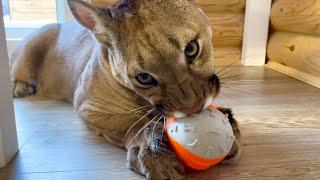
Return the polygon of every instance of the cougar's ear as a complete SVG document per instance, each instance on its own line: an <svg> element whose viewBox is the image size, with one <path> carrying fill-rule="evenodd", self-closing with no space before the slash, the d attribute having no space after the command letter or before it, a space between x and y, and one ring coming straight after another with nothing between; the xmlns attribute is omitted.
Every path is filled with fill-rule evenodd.
<svg viewBox="0 0 320 180"><path fill-rule="evenodd" d="M68 3L72 13L79 23L85 27L91 30L93 30L99 25L107 25L112 22L111 12L107 9L103 9L97 8L82 0L68 0Z"/></svg>

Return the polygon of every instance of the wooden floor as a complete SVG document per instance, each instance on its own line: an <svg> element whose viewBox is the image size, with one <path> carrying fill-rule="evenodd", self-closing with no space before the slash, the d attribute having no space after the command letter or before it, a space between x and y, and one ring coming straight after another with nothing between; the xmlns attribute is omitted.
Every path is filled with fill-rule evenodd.
<svg viewBox="0 0 320 180"><path fill-rule="evenodd" d="M228 107L233 107L237 118L240 122L242 133L241 141L243 153L242 159L238 164L229 166L219 166L204 172L189 174L187 179L224 179L228 180L251 179L299 179L303 180L320 179L320 90L311 86L264 68L238 68L233 71L244 75L227 81L217 102ZM112 146L102 138L97 136L86 127L84 123L77 119L71 105L38 98L29 98L15 101L16 117L19 140L20 152L8 167L0 170L0 179L29 179L33 180L80 179L144 179L127 169L125 165L125 151Z"/></svg>

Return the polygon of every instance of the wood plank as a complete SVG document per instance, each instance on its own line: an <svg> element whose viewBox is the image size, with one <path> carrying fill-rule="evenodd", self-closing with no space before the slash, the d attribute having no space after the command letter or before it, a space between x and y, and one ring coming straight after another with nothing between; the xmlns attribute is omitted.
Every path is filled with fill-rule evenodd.
<svg viewBox="0 0 320 180"><path fill-rule="evenodd" d="M320 88L320 76L315 76L311 74L300 71L289 66L287 66L280 64L277 62L269 61L267 65L265 66L267 67L274 70L284 74L292 77L309 84L314 86Z"/></svg>
<svg viewBox="0 0 320 180"><path fill-rule="evenodd" d="M142 179L142 176L136 174L128 169L125 164L125 159L126 151L118 148L110 144L102 137L98 136L86 126L85 122L79 119L74 110L72 105L66 103L40 97L30 97L27 98L15 100L15 110L19 139L20 152L10 164L10 165L0 170L0 179L71 179L104 179L107 177L112 179L120 176L126 179ZM109 159L112 163L108 163Z"/></svg>
<svg viewBox="0 0 320 180"><path fill-rule="evenodd" d="M120 179L123 180L123 179L128 180L145 180L145 178L136 174L134 172L122 173L118 172L120 171L104 170L90 170L84 171L78 170L80 171L52 172L42 172L40 173L36 172L32 173L14 174L14 172L13 171L11 176L7 175L0 176L0 179L7 180L5 179L20 180L25 180L23 179L32 180L119 180L119 174L122 174ZM120 169L118 170L123 170L128 171L127 169Z"/></svg>
<svg viewBox="0 0 320 180"><path fill-rule="evenodd" d="M10 81L9 66L9 61L7 51L5 33L2 11L2 5L0 1L0 168L5 166L11 159L15 155L18 150L17 134L16 129L16 125L14 120L13 109L12 90Z"/></svg>
<svg viewBox="0 0 320 180"><path fill-rule="evenodd" d="M320 53L319 49L320 45L320 37L301 34L281 32L275 32L270 38L267 51L268 57L271 60L298 70L307 73L320 77Z"/></svg>
<svg viewBox="0 0 320 180"><path fill-rule="evenodd" d="M201 8L207 13L230 13L244 13L246 2L246 0L196 0L196 2L199 6Z"/></svg>
<svg viewBox="0 0 320 180"><path fill-rule="evenodd" d="M225 66L233 64L234 65L240 65L241 63L241 48L237 47L219 47L221 48L216 48L214 49L215 57L215 65L218 66Z"/></svg>
<svg viewBox="0 0 320 180"><path fill-rule="evenodd" d="M320 35L320 0L278 0L273 3L271 13L271 23L274 29L278 31L282 31L291 32L311 34L316 35Z"/></svg>
<svg viewBox="0 0 320 180"><path fill-rule="evenodd" d="M211 22L213 33L213 43L215 47L237 46L240 47L242 46L243 35L244 23L244 15L240 14L207 14Z"/></svg>

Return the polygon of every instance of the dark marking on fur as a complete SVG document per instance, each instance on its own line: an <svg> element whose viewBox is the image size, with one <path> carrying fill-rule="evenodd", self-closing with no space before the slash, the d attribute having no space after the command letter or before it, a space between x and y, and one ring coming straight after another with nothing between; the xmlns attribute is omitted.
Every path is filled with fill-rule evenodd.
<svg viewBox="0 0 320 180"><path fill-rule="evenodd" d="M148 44L150 48L151 51L152 49L153 53L153 54L158 55L159 58L161 59L165 59L165 58L161 52L158 48L156 44L155 46L154 42L153 44L149 33L146 33L145 38L145 40ZM163 62L165 62L164 60Z"/></svg>
<svg viewBox="0 0 320 180"><path fill-rule="evenodd" d="M178 85L178 86L184 97L186 96L186 94L184 88L182 88L182 84L178 82L177 81Z"/></svg>
<svg viewBox="0 0 320 180"><path fill-rule="evenodd" d="M121 0L123 1L118 1L118 3L117 3L111 7L110 12L111 15L112 13L112 17L117 19L123 16L127 13L131 13L132 15L136 15L135 10L137 9L135 1L129 0Z"/></svg>
<svg viewBox="0 0 320 180"><path fill-rule="evenodd" d="M227 116L231 125L233 129L234 134L237 138L238 137L240 136L240 132L237 121L236 120L234 117L232 110L228 108L222 108L220 107L217 109Z"/></svg>
<svg viewBox="0 0 320 180"><path fill-rule="evenodd" d="M142 56L140 54L137 58L137 61L139 65L143 70L144 68L144 60Z"/></svg>
<svg viewBox="0 0 320 180"><path fill-rule="evenodd" d="M176 48L180 50L181 49L180 44L178 40L172 37L168 37L169 42Z"/></svg>

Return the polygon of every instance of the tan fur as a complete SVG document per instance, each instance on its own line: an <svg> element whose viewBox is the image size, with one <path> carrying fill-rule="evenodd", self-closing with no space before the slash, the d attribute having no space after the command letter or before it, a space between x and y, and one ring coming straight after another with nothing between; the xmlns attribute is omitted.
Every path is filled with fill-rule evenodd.
<svg viewBox="0 0 320 180"><path fill-rule="evenodd" d="M130 168L134 166L145 167L141 169L133 168L133 169L151 178L164 177L168 178L177 177L179 173L172 164L177 164L181 165L172 152L164 153L159 150L147 150L152 143L151 133L146 129L131 141L143 125L151 120L155 121L160 120L162 113L171 115L176 111L193 106L200 99L209 99L216 96L218 92L217 84L209 83L211 78L214 74L214 64L212 42L212 32L206 16L194 6L193 1L185 0L125 0L121 4L110 9L98 9L78 0L68 0L75 17L83 26L75 22L48 25L42 28L23 41L13 54L10 62L12 78L15 86L15 96L19 97L31 94L30 87L36 87L37 93L60 100L73 102L79 116L83 119L99 134L104 136L112 143L120 147L125 147L129 150L128 155L128 161L137 165L128 164ZM201 55L191 64L187 64L184 53L185 46L196 37L201 47ZM159 86L149 89L141 88L134 79L137 73L149 72L159 81ZM146 165L160 158L164 161L176 163ZM164 110L161 112L153 106L162 102ZM126 134L131 126L137 123L126 137ZM148 162L141 160L145 157L149 158ZM150 122L157 127L160 123ZM152 154L141 156L143 152ZM164 170L169 172L160 175ZM134 153L139 148L138 155ZM144 116L151 109L150 113Z"/></svg>

